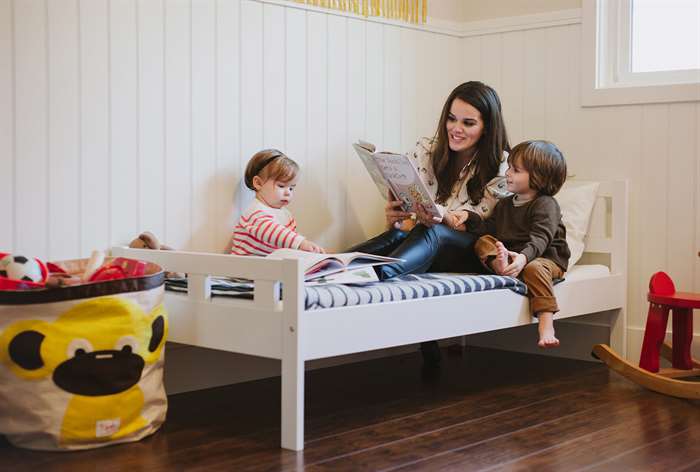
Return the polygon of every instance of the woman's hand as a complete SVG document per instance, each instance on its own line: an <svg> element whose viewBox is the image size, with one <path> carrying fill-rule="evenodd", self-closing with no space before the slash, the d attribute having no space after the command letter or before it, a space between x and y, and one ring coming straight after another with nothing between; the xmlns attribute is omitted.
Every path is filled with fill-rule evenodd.
<svg viewBox="0 0 700 472"><path fill-rule="evenodd" d="M403 202L399 200L395 200L395 198L390 191L389 196L389 200L385 207L385 215L387 223L387 226L397 228L397 230L400 226L402 221L410 217L411 213L403 211L401 208Z"/></svg>
<svg viewBox="0 0 700 472"><path fill-rule="evenodd" d="M325 253L325 250L320 246L308 240L303 240L300 246L299 247L300 250L309 252L318 253Z"/></svg>
<svg viewBox="0 0 700 472"><path fill-rule="evenodd" d="M512 262L507 266L505 268L502 274L506 276L517 277L523 269L527 264L527 260L526 256L521 253L514 252L512 251L508 251L508 257Z"/></svg>
<svg viewBox="0 0 700 472"><path fill-rule="evenodd" d="M443 222L443 217L435 217L430 214L426 210L422 205L418 205L416 211L416 217L417 221L427 227L430 227L436 224Z"/></svg>

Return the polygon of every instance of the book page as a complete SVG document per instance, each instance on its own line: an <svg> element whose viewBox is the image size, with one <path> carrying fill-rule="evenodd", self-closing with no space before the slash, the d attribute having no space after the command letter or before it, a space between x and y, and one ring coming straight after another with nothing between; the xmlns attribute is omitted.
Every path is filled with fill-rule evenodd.
<svg viewBox="0 0 700 472"><path fill-rule="evenodd" d="M406 211L415 213L418 205L422 205L431 216L442 218L442 213L440 208L436 205L427 188L419 176L418 172L409 158L405 155L390 153L374 153L374 160L384 176L391 185L395 196L404 202L404 207Z"/></svg>
<svg viewBox="0 0 700 472"><path fill-rule="evenodd" d="M375 146L360 140L359 143L353 144L353 147L362 161L380 193L384 199L388 199L388 195L390 188L387 184L385 179L377 165L369 149L373 149Z"/></svg>

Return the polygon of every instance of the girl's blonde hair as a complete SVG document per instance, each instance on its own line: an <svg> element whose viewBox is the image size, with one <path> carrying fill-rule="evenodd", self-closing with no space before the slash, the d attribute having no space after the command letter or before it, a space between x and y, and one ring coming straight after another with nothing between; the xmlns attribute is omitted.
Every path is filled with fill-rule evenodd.
<svg viewBox="0 0 700 472"><path fill-rule="evenodd" d="M508 157L508 164L519 162L519 165L529 173L529 186L539 194L553 196L560 190L567 177L567 168L565 158L557 146L550 142L542 140L529 140L521 143L514 147Z"/></svg>
<svg viewBox="0 0 700 472"><path fill-rule="evenodd" d="M264 181L271 179L283 182L288 182L294 179L297 175L299 171L299 167L296 162L277 149L267 149L258 152L251 158L247 165L244 176L246 186L250 189L256 191L253 182L253 177L258 176Z"/></svg>

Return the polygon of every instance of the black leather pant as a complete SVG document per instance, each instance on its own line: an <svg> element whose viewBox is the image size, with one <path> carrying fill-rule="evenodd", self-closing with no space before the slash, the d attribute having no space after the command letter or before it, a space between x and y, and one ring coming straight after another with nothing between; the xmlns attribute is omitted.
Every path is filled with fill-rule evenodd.
<svg viewBox="0 0 700 472"><path fill-rule="evenodd" d="M443 224L439 224L428 227L418 223L411 231L407 232L393 228L367 241L350 248L348 252L357 251L380 255L384 255L403 259L404 261L375 267L381 280L404 274L431 272L482 272L483 268L474 254L474 244L477 238L471 233L454 230Z"/></svg>

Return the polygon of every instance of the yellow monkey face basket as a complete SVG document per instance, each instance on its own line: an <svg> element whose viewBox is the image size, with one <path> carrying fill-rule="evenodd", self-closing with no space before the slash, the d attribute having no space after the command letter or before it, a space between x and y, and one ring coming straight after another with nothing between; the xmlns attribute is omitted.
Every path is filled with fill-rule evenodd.
<svg viewBox="0 0 700 472"><path fill-rule="evenodd" d="M162 381L165 343L168 326L167 316L163 306L164 273L158 265L148 263L145 275L140 277L35 291L0 291L0 433L16 446L44 450L86 449L122 442L136 441L156 431L165 420L167 401ZM61 263L73 270L88 261L66 261Z"/></svg>

